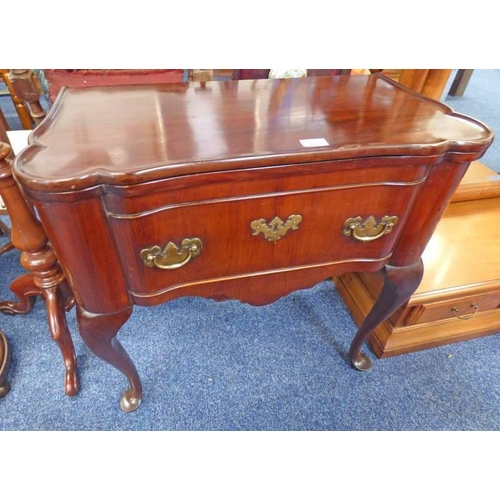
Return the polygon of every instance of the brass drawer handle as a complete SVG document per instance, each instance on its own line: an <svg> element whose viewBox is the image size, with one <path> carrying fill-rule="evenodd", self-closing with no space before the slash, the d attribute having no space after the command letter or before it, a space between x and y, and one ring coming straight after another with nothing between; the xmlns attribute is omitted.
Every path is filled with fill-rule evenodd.
<svg viewBox="0 0 500 500"><path fill-rule="evenodd" d="M454 306L451 310L451 311L456 318L463 320L467 320L472 318L478 311L478 305L475 303L470 305L470 307L474 309L472 313L467 314L463 315L458 315L458 308Z"/></svg>
<svg viewBox="0 0 500 500"><path fill-rule="evenodd" d="M156 267L161 269L170 270L177 269L187 264L193 258L197 257L200 253L203 246L202 241L198 238L186 238L182 240L180 249L173 241L169 241L162 252L160 246L154 246L150 248L146 248L141 251L140 256L144 264L148 267Z"/></svg>
<svg viewBox="0 0 500 500"><path fill-rule="evenodd" d="M367 242L375 240L392 231L393 227L398 223L398 216L383 216L378 224L371 214L364 222L360 216L353 218L349 218L345 221L343 233L346 236L351 236L358 241Z"/></svg>
<svg viewBox="0 0 500 500"><path fill-rule="evenodd" d="M275 242L282 238L290 230L297 230L299 225L302 220L302 215L290 215L285 223L279 217L275 217L268 225L263 218L251 222L250 226L253 231L252 235L255 236L262 233L266 240L270 242Z"/></svg>

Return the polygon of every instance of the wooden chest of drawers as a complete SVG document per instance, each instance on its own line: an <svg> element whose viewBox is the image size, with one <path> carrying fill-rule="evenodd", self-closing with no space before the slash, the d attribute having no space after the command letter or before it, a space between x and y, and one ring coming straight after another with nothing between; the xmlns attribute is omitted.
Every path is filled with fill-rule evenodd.
<svg viewBox="0 0 500 500"><path fill-rule="evenodd" d="M111 232L118 246L123 266L127 271L127 287L137 304L149 304L188 294L213 296L215 286L217 298L234 297L253 304L265 304L278 297L273 291L256 293L262 276L282 273L280 280L294 279L294 273L304 271L310 274L331 274L334 268L355 260L366 267L377 266L389 259L393 247L403 225L406 208L416 196L429 168L421 165L408 165L408 161L382 157L365 163L367 168L358 170L359 161L353 160L321 162L224 172L214 172L184 176L151 185L128 187L126 196L121 188L104 197ZM389 233L378 239L362 244L343 233L344 221L360 213L393 214L401 219ZM175 272L159 272L152 254L164 249L168 241L179 248L184 239L197 240L196 255L180 257ZM256 288L241 285L241 279L256 278ZM278 232L273 228L284 227L286 232ZM149 257L152 265L145 265Z"/></svg>
<svg viewBox="0 0 500 500"><path fill-rule="evenodd" d="M369 316L354 336L349 358L357 369L368 369L371 364L360 348L373 329L405 302L418 286L422 275L421 255L451 196L471 162L481 156L492 141L492 132L478 121L453 114L448 107L415 94L381 76L359 76L139 86L64 90L49 115L30 139L30 146L16 159L15 176L36 208L76 298L79 330L88 347L127 376L131 385L120 401L125 411L137 409L143 391L134 365L115 337L136 304L153 305L188 294L219 299L234 298L254 304L266 304L292 291L311 286L334 275L351 271L384 271L385 286Z"/></svg>

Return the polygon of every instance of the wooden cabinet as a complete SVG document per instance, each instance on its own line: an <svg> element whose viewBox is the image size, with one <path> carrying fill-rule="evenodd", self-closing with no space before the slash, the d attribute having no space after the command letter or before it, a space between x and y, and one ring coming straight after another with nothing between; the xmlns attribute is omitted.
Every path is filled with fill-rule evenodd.
<svg viewBox="0 0 500 500"><path fill-rule="evenodd" d="M500 238L500 227L497 222L500 211L500 177L479 162L473 162L440 222L423 255L425 272L421 284L405 306L401 308L375 330L369 342L378 357L396 355L500 332L500 259L498 255L498 242ZM361 323L367 314L382 286L383 278L380 273L350 273L334 278L334 282L357 322Z"/></svg>

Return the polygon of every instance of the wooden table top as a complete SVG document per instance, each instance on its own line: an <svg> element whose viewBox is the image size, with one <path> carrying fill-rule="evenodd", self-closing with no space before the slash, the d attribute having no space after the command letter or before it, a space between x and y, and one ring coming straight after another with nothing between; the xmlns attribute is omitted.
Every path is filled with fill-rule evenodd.
<svg viewBox="0 0 500 500"><path fill-rule="evenodd" d="M453 114L449 107L410 92L382 75L366 75L273 80L209 82L205 85L195 83L63 89L46 120L30 137L30 146L16 159L15 174L29 189L59 191L84 188L104 182L110 184L133 183L196 172L372 156L395 155L440 155L450 151L483 151L492 140L492 132L478 121ZM313 140L311 145L300 141Z"/></svg>
<svg viewBox="0 0 500 500"><path fill-rule="evenodd" d="M460 202L450 204L439 224L423 255L426 271L423 279L416 293L418 297L412 302L424 300L436 295L441 295L447 291L459 294L469 288L477 293L491 289L498 289L500 280L500 261L497 247L500 240L500 227L497 222L500 211L500 197Z"/></svg>

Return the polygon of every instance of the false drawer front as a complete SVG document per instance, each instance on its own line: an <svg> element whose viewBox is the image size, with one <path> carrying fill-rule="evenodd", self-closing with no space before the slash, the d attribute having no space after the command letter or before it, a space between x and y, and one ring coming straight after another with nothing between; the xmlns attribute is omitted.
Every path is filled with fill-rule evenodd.
<svg viewBox="0 0 500 500"><path fill-rule="evenodd" d="M285 191L168 204L138 213L126 214L109 213L109 220L131 293L139 296L158 295L171 289L205 282L226 280L238 277L330 265L337 262L384 261L390 256L408 210L420 185L414 182L396 184L325 186L289 192Z"/></svg>
<svg viewBox="0 0 500 500"><path fill-rule="evenodd" d="M431 303L417 307L413 313L408 317L407 325L416 324L420 324L456 318L462 320L472 320L483 312L494 310L500 308L500 290L490 293L474 294L464 297L441 301Z"/></svg>

